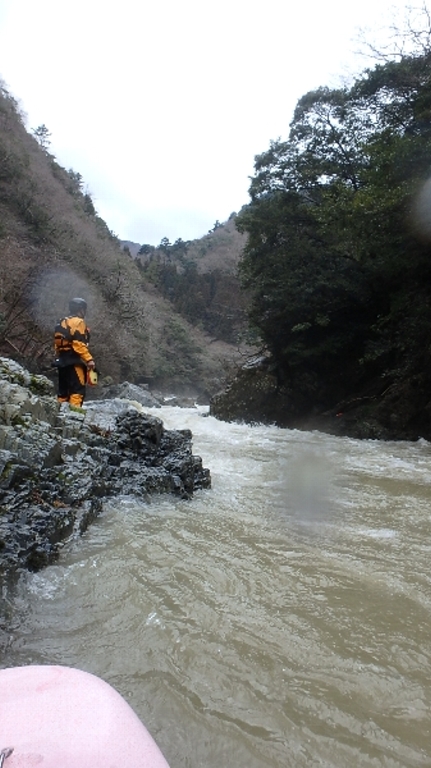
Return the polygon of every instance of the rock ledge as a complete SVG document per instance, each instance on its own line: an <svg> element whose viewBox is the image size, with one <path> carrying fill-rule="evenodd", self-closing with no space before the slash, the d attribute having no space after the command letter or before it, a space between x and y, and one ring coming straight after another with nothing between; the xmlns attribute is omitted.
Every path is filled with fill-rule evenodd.
<svg viewBox="0 0 431 768"><path fill-rule="evenodd" d="M142 412L139 403L118 399L92 402L83 410L73 410L57 403L52 382L43 376L32 375L13 360L0 357L0 575L22 568L37 570L54 561L65 541L83 532L102 509L103 500L112 496L128 494L143 498L156 493L170 493L188 500L196 490L211 487L210 471L202 466L201 458L192 454L192 435L189 430L167 431L159 418Z"/></svg>

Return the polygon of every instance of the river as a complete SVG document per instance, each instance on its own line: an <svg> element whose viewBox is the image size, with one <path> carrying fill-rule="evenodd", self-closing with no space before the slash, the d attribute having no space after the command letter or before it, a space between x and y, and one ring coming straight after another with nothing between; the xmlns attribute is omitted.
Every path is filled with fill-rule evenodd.
<svg viewBox="0 0 431 768"><path fill-rule="evenodd" d="M114 499L82 538L65 548L58 563L36 574L26 574L3 598L7 608L0 636L1 666L47 663L75 666L101 676L123 695L147 726L173 768L299 768L317 766L328 768L400 768L431 766L431 445L423 440L416 443L364 441L273 427L221 423L206 415L204 407L185 409L166 407L153 411L170 428L191 428L194 451L211 471L213 489L197 493L192 501L156 496L147 504L129 497Z"/></svg>

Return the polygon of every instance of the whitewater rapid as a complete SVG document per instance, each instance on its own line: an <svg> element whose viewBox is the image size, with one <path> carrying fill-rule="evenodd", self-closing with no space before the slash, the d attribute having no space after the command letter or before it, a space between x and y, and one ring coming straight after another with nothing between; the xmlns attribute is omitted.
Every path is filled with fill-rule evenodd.
<svg viewBox="0 0 431 768"><path fill-rule="evenodd" d="M58 563L37 574L26 574L3 597L6 608L0 632L1 666L32 663L67 664L95 673L118 689L140 715L173 767L306 768L310 766L370 768L405 768L431 765L431 632L431 444L363 441L272 427L222 423L207 415L207 409L166 407L152 411L168 428L191 428L194 452L212 472L212 487L188 501L162 496L144 503L131 497L110 500L101 518L81 538L65 548Z"/></svg>

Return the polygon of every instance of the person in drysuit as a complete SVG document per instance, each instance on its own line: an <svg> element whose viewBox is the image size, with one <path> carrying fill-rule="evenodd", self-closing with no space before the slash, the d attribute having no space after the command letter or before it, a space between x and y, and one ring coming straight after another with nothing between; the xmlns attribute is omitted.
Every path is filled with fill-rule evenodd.
<svg viewBox="0 0 431 768"><path fill-rule="evenodd" d="M87 302L81 298L73 298L69 304L69 316L62 318L55 328L54 339L55 355L56 359L55 363L58 370L58 402L66 402L77 407L81 407L85 398L87 370L95 370L95 363L89 348L89 330L84 318L87 310Z"/></svg>

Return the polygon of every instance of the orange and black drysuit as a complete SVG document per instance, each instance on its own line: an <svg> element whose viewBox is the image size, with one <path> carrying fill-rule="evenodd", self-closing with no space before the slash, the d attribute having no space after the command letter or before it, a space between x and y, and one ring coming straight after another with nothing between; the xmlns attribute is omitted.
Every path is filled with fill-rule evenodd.
<svg viewBox="0 0 431 768"><path fill-rule="evenodd" d="M87 373L86 365L94 359L88 348L89 340L89 330L84 319L78 315L62 318L55 328L54 339L55 355L56 359L55 364L58 370L58 402L68 402L72 405L80 407L84 400L86 389L86 377Z"/></svg>

